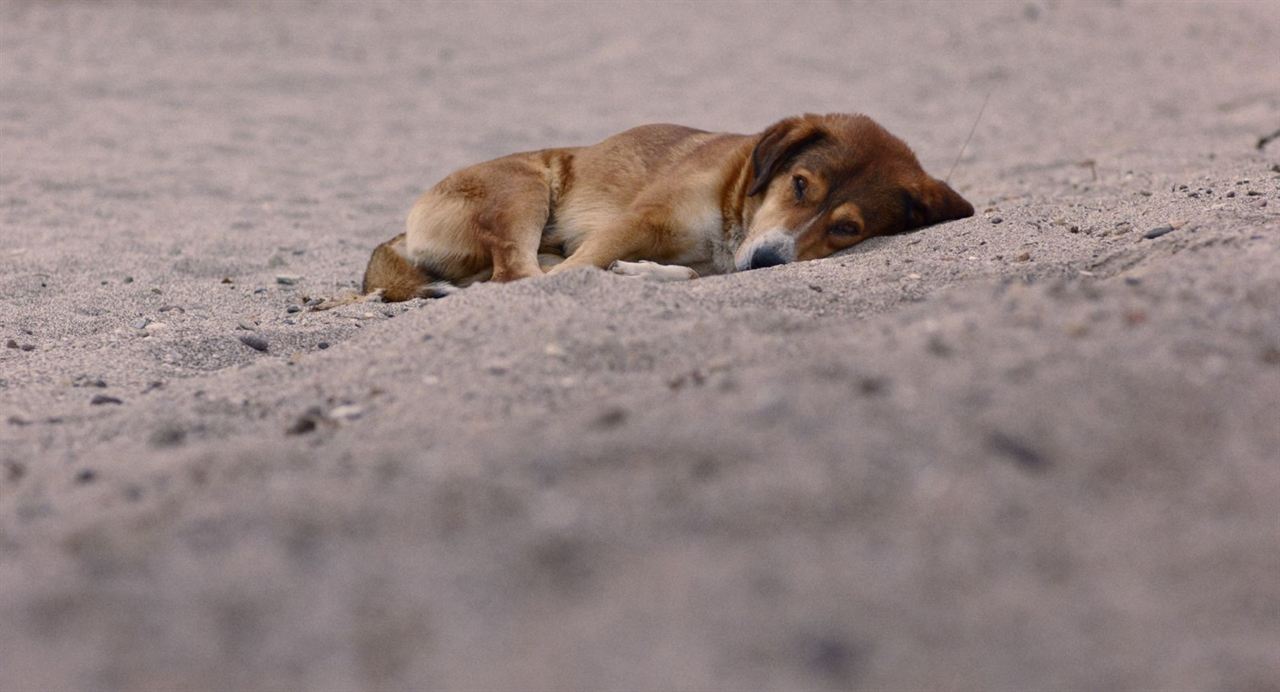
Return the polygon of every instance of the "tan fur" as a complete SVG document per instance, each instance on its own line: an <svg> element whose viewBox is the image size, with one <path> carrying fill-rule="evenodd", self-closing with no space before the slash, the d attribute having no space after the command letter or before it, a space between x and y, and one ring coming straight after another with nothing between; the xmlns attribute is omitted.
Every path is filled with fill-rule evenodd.
<svg viewBox="0 0 1280 692"><path fill-rule="evenodd" d="M759 257L790 261L824 257L866 238L971 215L972 207L943 183L925 174L907 146L864 116L834 115L787 118L757 135L711 133L674 125L643 125L587 147L551 149L512 155L456 171L421 196L409 214L405 232L376 248L366 271L363 289L391 301L429 295L433 281L460 286L479 280L508 281L587 266L608 267L617 261L651 261L688 267L698 274L720 273L766 265ZM797 198L795 176L805 177L808 198Z"/></svg>

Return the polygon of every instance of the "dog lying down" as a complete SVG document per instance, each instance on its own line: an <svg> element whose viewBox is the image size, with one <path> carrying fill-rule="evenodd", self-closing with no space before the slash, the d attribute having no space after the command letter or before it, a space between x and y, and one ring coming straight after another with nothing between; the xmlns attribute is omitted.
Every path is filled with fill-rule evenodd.
<svg viewBox="0 0 1280 692"><path fill-rule="evenodd" d="M477 281L509 281L583 267L605 268L620 274L663 280L680 280L826 257L870 237L900 232L973 215L973 206L944 183L926 174L909 147L865 115L806 115L784 119L756 135L713 133L670 124L640 126L586 147L550 149L510 155L453 172L419 198L409 214L405 232L376 247L363 277L363 292L391 301L440 296Z"/></svg>

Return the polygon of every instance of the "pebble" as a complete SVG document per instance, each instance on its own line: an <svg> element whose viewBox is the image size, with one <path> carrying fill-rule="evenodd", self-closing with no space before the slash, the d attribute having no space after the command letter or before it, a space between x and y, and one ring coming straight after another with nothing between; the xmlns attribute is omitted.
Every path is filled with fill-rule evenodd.
<svg viewBox="0 0 1280 692"><path fill-rule="evenodd" d="M20 462L12 461L6 461L4 464L6 481L15 483L22 479L26 474L27 470L26 466Z"/></svg>
<svg viewBox="0 0 1280 692"><path fill-rule="evenodd" d="M1048 460L1036 450L1020 440L999 431L993 431L988 435L987 442L992 450L1008 458L1021 467L1033 471L1041 471L1048 467Z"/></svg>
<svg viewBox="0 0 1280 692"><path fill-rule="evenodd" d="M286 434L293 435L299 435L309 433L317 429L318 422L323 416L322 410L318 407L310 407L290 425L286 430Z"/></svg>
<svg viewBox="0 0 1280 692"><path fill-rule="evenodd" d="M131 323L132 328L141 330L146 328L151 322L150 318L143 317L138 319Z"/></svg>
<svg viewBox="0 0 1280 692"><path fill-rule="evenodd" d="M330 344L325 341L319 341L316 347L321 350L325 350L329 348Z"/></svg>
<svg viewBox="0 0 1280 692"><path fill-rule="evenodd" d="M269 346L266 339L256 334L245 334L238 335L238 339L245 345L255 350L262 352L266 352Z"/></svg>
<svg viewBox="0 0 1280 692"><path fill-rule="evenodd" d="M173 447L181 445L186 440L186 432L182 427L175 425L165 425L153 431L149 438L149 443L154 447L164 448L165 447Z"/></svg>
<svg viewBox="0 0 1280 692"><path fill-rule="evenodd" d="M6 342L6 347L12 349L16 349L20 348L20 347L17 341L13 339L8 339Z"/></svg>
<svg viewBox="0 0 1280 692"><path fill-rule="evenodd" d="M1002 217L993 217L989 220L992 225L996 225L1000 224L1004 221Z"/></svg>
<svg viewBox="0 0 1280 692"><path fill-rule="evenodd" d="M1154 239L1174 231L1175 229L1172 225L1167 224L1150 229L1144 233L1144 238L1149 239Z"/></svg>
<svg viewBox="0 0 1280 692"><path fill-rule="evenodd" d="M323 303L324 299L316 297L314 298L310 298L305 301L305 307L315 307Z"/></svg>
<svg viewBox="0 0 1280 692"><path fill-rule="evenodd" d="M20 346L20 350L27 352L34 351L36 347L35 344L25 343Z"/></svg>
<svg viewBox="0 0 1280 692"><path fill-rule="evenodd" d="M303 278L299 275L293 274L278 274L275 278L277 283L283 285L295 285Z"/></svg>
<svg viewBox="0 0 1280 692"><path fill-rule="evenodd" d="M360 418L364 412L361 406L348 404L337 406L330 410L328 417L333 420L351 421Z"/></svg>
<svg viewBox="0 0 1280 692"><path fill-rule="evenodd" d="M134 278L131 276L125 276L123 279L123 283L126 284L130 284L134 282Z"/></svg>
<svg viewBox="0 0 1280 692"><path fill-rule="evenodd" d="M297 305L289 305L286 309L286 313L292 314L297 313L301 311L301 307Z"/></svg>
<svg viewBox="0 0 1280 692"><path fill-rule="evenodd" d="M256 331L256 326L252 324L247 321L242 320L237 322L237 329L247 331Z"/></svg>
<svg viewBox="0 0 1280 692"><path fill-rule="evenodd" d="M1021 252L1016 258L1016 262L1026 262L1030 260L1031 256L1029 252Z"/></svg>
<svg viewBox="0 0 1280 692"><path fill-rule="evenodd" d="M80 484L86 484L91 483L96 479L97 475L93 469L85 468L76 473L75 481Z"/></svg>
<svg viewBox="0 0 1280 692"><path fill-rule="evenodd" d="M624 423L627 417L627 411L620 407L615 406L608 409L596 418L593 422L593 427L604 429L616 427Z"/></svg>
<svg viewBox="0 0 1280 692"><path fill-rule="evenodd" d="M123 400L116 397L102 394L93 396L90 402L91 405L102 405L111 404L115 405L124 404Z"/></svg>

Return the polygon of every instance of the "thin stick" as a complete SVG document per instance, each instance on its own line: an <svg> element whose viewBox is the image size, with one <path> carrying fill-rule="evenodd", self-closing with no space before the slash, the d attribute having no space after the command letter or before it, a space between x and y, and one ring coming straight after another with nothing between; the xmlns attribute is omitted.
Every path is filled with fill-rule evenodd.
<svg viewBox="0 0 1280 692"><path fill-rule="evenodd" d="M970 131L964 142L960 151L948 172L944 182L948 183L951 176L963 155L981 119L992 93L990 90L985 98L983 103Z"/></svg>

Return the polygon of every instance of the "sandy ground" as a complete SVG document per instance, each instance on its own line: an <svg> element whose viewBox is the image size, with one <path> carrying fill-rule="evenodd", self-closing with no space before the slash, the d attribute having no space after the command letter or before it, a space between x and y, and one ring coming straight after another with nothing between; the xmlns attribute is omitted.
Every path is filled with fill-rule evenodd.
<svg viewBox="0 0 1280 692"><path fill-rule="evenodd" d="M1280 690L1280 142L1258 149L1257 140L1280 127L1280 3L573 4L35 3L0 3L0 343L0 562L0 690L33 690ZM415 194L454 168L515 150L591 142L636 124L663 121L748 133L797 111L865 111L913 144L928 169L944 176L988 92L991 102L951 182L980 209L974 218L868 244L832 259L670 286L590 272L467 290L444 300L289 312L355 284L371 246L396 232ZM241 343L248 334L267 340L266 353Z"/></svg>

